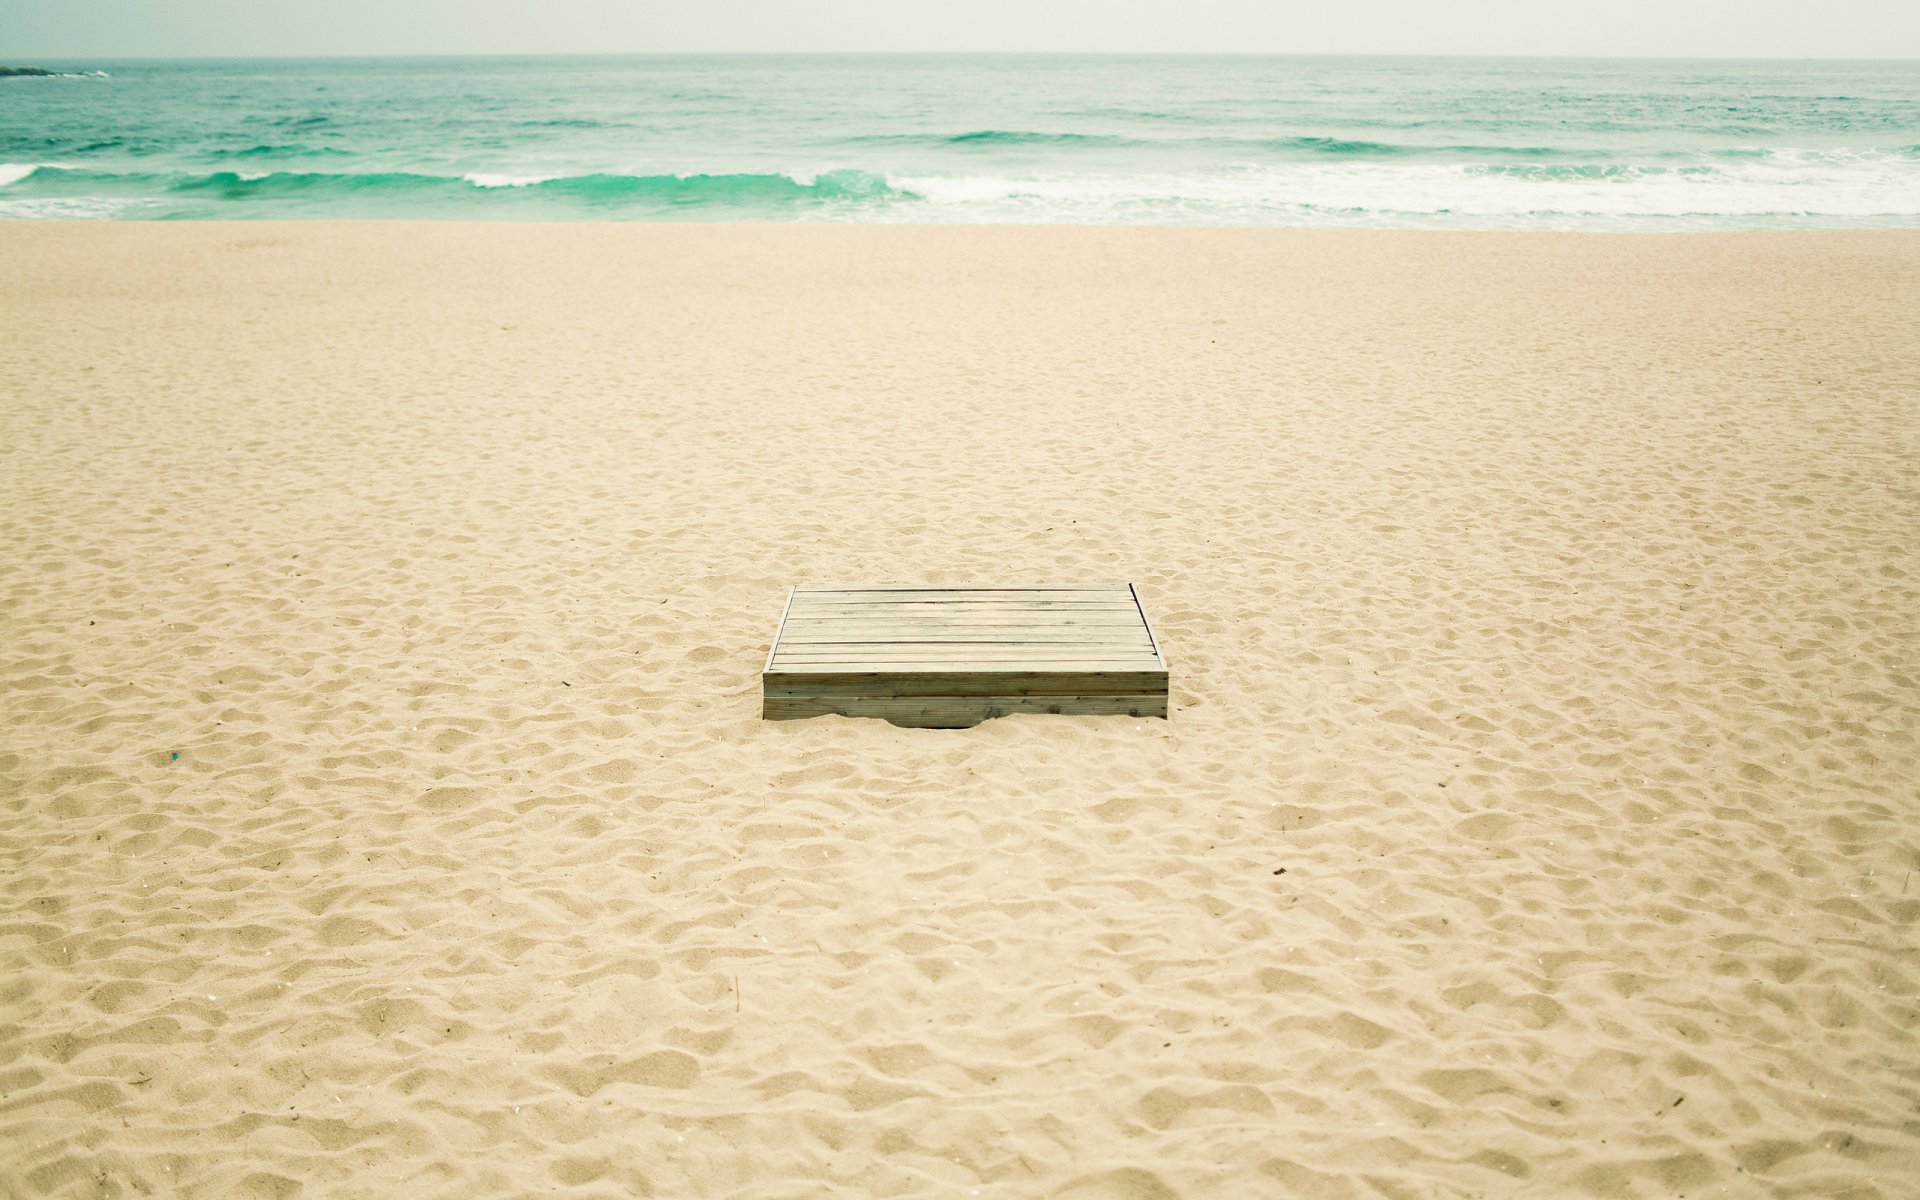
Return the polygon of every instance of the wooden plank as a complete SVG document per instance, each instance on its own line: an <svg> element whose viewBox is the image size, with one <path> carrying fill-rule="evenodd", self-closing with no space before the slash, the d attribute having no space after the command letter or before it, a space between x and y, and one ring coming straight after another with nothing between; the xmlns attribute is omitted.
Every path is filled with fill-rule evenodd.
<svg viewBox="0 0 1920 1200"><path fill-rule="evenodd" d="M858 620L938 623L945 621L1008 621L1024 623L1039 622L1082 621L1142 624L1139 613L1130 605L1079 605L1044 608L1013 605L839 606L808 606L795 603L792 612L793 617L810 620Z"/></svg>
<svg viewBox="0 0 1920 1200"><path fill-rule="evenodd" d="M805 719L826 714L881 718L901 726L927 728L965 728L993 718L1018 713L1065 715L1125 715L1143 718L1167 716L1167 696L1140 696L1084 697L997 697L928 699L923 701L891 699L838 699L830 701L767 698L763 706L763 717L772 720Z"/></svg>
<svg viewBox="0 0 1920 1200"><path fill-rule="evenodd" d="M1161 654L1158 639L1153 633L1143 604L1134 585L1130 583L1126 586L1131 596L1141 624L1146 631L1149 639L1153 644L1156 655Z"/></svg>
<svg viewBox="0 0 1920 1200"><path fill-rule="evenodd" d="M1040 631L993 631L983 634L972 631L903 634L891 632L799 633L789 630L782 642L783 648L847 645L891 645L903 647L948 645L1068 645L1084 647L1108 647L1128 653L1154 654L1154 647L1144 634L1133 633L1090 636Z"/></svg>
<svg viewBox="0 0 1920 1200"><path fill-rule="evenodd" d="M774 662L842 656L914 661L978 658L982 660L1041 656L1061 660L1079 658L1114 659L1134 658L1157 663L1157 656L1144 644L1137 647L1117 647L1096 643L1037 642L1033 643L897 643L877 642L782 646L775 656Z"/></svg>
<svg viewBox="0 0 1920 1200"><path fill-rule="evenodd" d="M887 641L908 644L948 640L1019 641L1034 639L1053 639L1114 644L1136 644L1150 650L1154 648L1149 636L1139 628L1087 627L1060 627L958 626L942 629L910 628L887 626L844 625L834 628L817 626L801 628L791 621L781 640L788 644L813 641Z"/></svg>
<svg viewBox="0 0 1920 1200"><path fill-rule="evenodd" d="M894 661L925 661L983 656L992 659L1042 656L1054 659L1096 658L1137 660L1161 669L1162 661L1145 642L1122 644L1057 640L1039 640L1024 642L976 641L935 642L903 642L879 640L867 642L787 642L775 656L773 665L788 661L848 655Z"/></svg>
<svg viewBox="0 0 1920 1200"><path fill-rule="evenodd" d="M1052 685L991 686L983 677L955 678L943 683L932 675L921 681L896 686L888 682L838 686L779 685L767 688L765 695L775 698L796 700L897 699L919 699L945 697L988 698L997 696L1038 697L1166 696L1169 690L1159 680L1127 682L1117 677L1108 685L1096 678L1062 679Z"/></svg>
<svg viewBox="0 0 1920 1200"><path fill-rule="evenodd" d="M795 593L796 603L877 606L988 603L1033 605L1090 604L1132 604L1128 594L1121 592L1052 593L990 593L984 592L956 593Z"/></svg>
<svg viewBox="0 0 1920 1200"><path fill-rule="evenodd" d="M805 683L792 678L767 686L765 695L786 699L842 699L962 696L974 698L1000 696L1056 696L1167 695L1166 679L1135 672L1110 672L1102 674L1061 674L1037 682L1011 683L975 673L943 676L939 674L837 683ZM829 680L845 677L823 676Z"/></svg>
<svg viewBox="0 0 1920 1200"><path fill-rule="evenodd" d="M1030 700L1043 705L1049 702L1074 702L1090 704L1102 700L1113 700L1119 703L1165 703L1168 693L1162 690L1134 691L1117 690L1083 691L1060 689L1051 691L1005 692L1001 691L951 692L857 692L845 690L807 691L775 691L766 695L765 700L795 704L902 703L935 703L943 700L986 701L1014 699Z"/></svg>
<svg viewBox="0 0 1920 1200"><path fill-rule="evenodd" d="M1101 628L1142 629L1142 623L1136 614L1118 613L1067 614L898 614L892 613L827 615L792 613L785 622L787 627L808 626L827 627L853 625L897 626L905 628L988 627L1033 628Z"/></svg>
<svg viewBox="0 0 1920 1200"><path fill-rule="evenodd" d="M1128 601L1071 602L963 601L937 602L903 602L895 605L804 601L796 597L793 606L795 614L836 613L866 617L955 618L979 615L1012 614L1028 619L1085 616L1105 616L1115 619L1140 620L1137 608Z"/></svg>
<svg viewBox="0 0 1920 1200"><path fill-rule="evenodd" d="M857 685L876 690L892 689L906 691L938 687L978 695L981 689L962 685L971 677L1011 690L1045 686L1056 692L1074 676L1116 676L1116 683L1098 685L1097 691L1157 689L1160 672L1138 660L1101 662L1090 660L1037 662L995 662L890 663L877 661L788 663L777 667L765 686L802 683L810 678L835 681L832 686L853 686L851 681L860 676L870 677ZM1023 674L1053 681L1049 684L1005 682L1007 675ZM1129 683L1117 677L1144 677Z"/></svg>
<svg viewBox="0 0 1920 1200"><path fill-rule="evenodd" d="M766 699L835 703L851 701L928 700L949 697L976 699L1002 697L1050 697L1155 696L1163 698L1169 693L1162 687L1078 687L1066 685L1017 689L986 687L957 682L951 686L937 687L930 685L902 690L886 690L869 683L862 688L849 687L812 689L792 688L770 688L764 694Z"/></svg>
<svg viewBox="0 0 1920 1200"><path fill-rule="evenodd" d="M909 623L876 623L847 621L813 622L789 619L781 640L831 638L839 637L857 640L892 637L905 641L920 640L937 640L948 636L992 638L1016 638L1026 635L1050 635L1094 639L1136 640L1151 644L1151 637L1137 622L1130 626L1115 624L952 624L928 625Z"/></svg>
<svg viewBox="0 0 1920 1200"><path fill-rule="evenodd" d="M955 641L985 643L996 641L1018 645L1040 641L1067 641L1076 645L1138 645L1147 651L1154 649L1154 641L1140 630L1101 630L1097 632L1035 628L1019 630L879 630L859 626L850 630L787 630L780 638L781 645L871 645L877 641L891 645L941 645Z"/></svg>
<svg viewBox="0 0 1920 1200"><path fill-rule="evenodd" d="M797 637L846 637L861 639L898 634L902 640L937 640L950 636L972 638L1019 638L1023 636L1062 636L1083 639L1137 640L1151 645L1147 630L1137 622L1129 626L1113 624L1092 626L1036 623L985 625L937 625L891 622L806 622L790 618L781 640Z"/></svg>
<svg viewBox="0 0 1920 1200"><path fill-rule="evenodd" d="M1124 588L1115 590L1051 591L989 591L856 592L844 591L809 591L795 589L796 599L809 602L822 601L846 603L885 604L990 602L1056 603L1130 601L1130 594Z"/></svg>
<svg viewBox="0 0 1920 1200"><path fill-rule="evenodd" d="M849 623L939 628L944 626L1001 625L1021 627L1108 626L1144 630L1139 613L1126 609L1032 611L997 609L937 611L865 611L809 610L794 608L788 616L788 623Z"/></svg>
<svg viewBox="0 0 1920 1200"><path fill-rule="evenodd" d="M832 655L817 657L780 657L773 667L773 674L825 668L846 673L907 674L930 671L999 673L1028 669L1053 673L1084 671L1153 671L1161 669L1157 660L1146 656L1051 655L1037 652L1017 655L960 655L945 657L888 658L883 655L868 656Z"/></svg>
<svg viewBox="0 0 1920 1200"><path fill-rule="evenodd" d="M1123 649L1052 644L1030 646L982 644L969 644L960 646L931 648L926 652L965 658L984 654L990 658L1010 657L1016 661L1022 656L1043 658L1054 662L1090 658L1129 662L1129 669L1165 671L1163 659L1143 648ZM853 649L849 647L796 646L783 648L775 657L774 669L778 670L781 663L802 659L813 659ZM859 648L858 653L865 655L879 654L883 657L891 650L896 656L885 661L906 662L929 661L918 657L924 648L916 645L877 645ZM940 670L950 669L942 664Z"/></svg>
<svg viewBox="0 0 1920 1200"><path fill-rule="evenodd" d="M797 585L794 590L801 594L881 594L923 592L941 593L1068 592L1126 593L1132 585L1125 583L1109 584L921 585L863 585L856 587L830 587L814 585Z"/></svg>
<svg viewBox="0 0 1920 1200"><path fill-rule="evenodd" d="M1020 665L979 673L945 664L906 664L892 669L872 664L798 664L773 670L763 682L769 688L869 688L898 691L932 688L958 689L963 694L978 694L981 686L1002 687L1014 692L1026 687L1058 690L1064 685L1084 686L1104 691L1121 690L1150 691L1165 687L1169 673L1160 667L1136 661L1108 665L1065 664L1061 666L1032 668Z"/></svg>
<svg viewBox="0 0 1920 1200"><path fill-rule="evenodd" d="M957 659L939 661L866 659L854 660L782 660L775 665L774 674L815 671L825 673L915 674L931 671L997 673L1016 671L1052 672L1139 672L1160 670L1156 660L1140 658L1122 659L1070 659L1029 657L997 660Z"/></svg>
<svg viewBox="0 0 1920 1200"><path fill-rule="evenodd" d="M852 591L808 591L796 589L796 595L803 599L866 603L918 603L984 601L1068 602L1077 601L1085 602L1128 598L1128 592L1123 588L1114 590L1040 591L999 590L862 592Z"/></svg>
<svg viewBox="0 0 1920 1200"><path fill-rule="evenodd" d="M1002 609L1009 612L1045 612L1054 609L1098 609L1110 612L1138 612L1134 602L1126 597L1074 597L1070 599L1022 599L1013 595L944 599L929 599L920 596L896 601L878 601L874 599L852 599L843 595L819 595L814 598L796 594L793 598L793 612L811 612L820 609L843 609L854 612L872 612L887 609L903 612L965 612L971 609Z"/></svg>
<svg viewBox="0 0 1920 1200"><path fill-rule="evenodd" d="M763 672L771 671L775 655L778 653L786 627L787 620L791 610L795 588L790 587L786 603L782 612L782 616L773 641L770 646L766 663Z"/></svg>
<svg viewBox="0 0 1920 1200"><path fill-rule="evenodd" d="M795 603L803 605L821 604L863 606L974 604L1011 604L1037 606L1101 604L1131 607L1133 602L1126 592L1102 593L907 593L887 594L811 593L795 592Z"/></svg>
<svg viewBox="0 0 1920 1200"><path fill-rule="evenodd" d="M1159 661L1148 644L1143 641L1131 644L1038 639L1024 642L993 641L905 642L879 640L863 642L785 642L774 660L774 666L783 661L826 658L843 655L930 661L940 658L963 658L978 655L990 658L1014 658L1041 654L1058 658L1133 658L1155 663Z"/></svg>
<svg viewBox="0 0 1920 1200"><path fill-rule="evenodd" d="M894 604L878 604L827 600L806 600L796 596L793 603L794 612L842 612L870 616L889 616L912 615L935 617L967 616L978 610L1013 613L1029 616L1065 616L1106 614L1136 620L1139 616L1136 606L1126 599L1091 601L1024 601L1008 600L986 601L905 601Z"/></svg>
<svg viewBox="0 0 1920 1200"><path fill-rule="evenodd" d="M899 592L891 593L805 592L795 589L796 603L874 604L1020 603L1024 604L1133 603L1127 591L1042 592Z"/></svg>

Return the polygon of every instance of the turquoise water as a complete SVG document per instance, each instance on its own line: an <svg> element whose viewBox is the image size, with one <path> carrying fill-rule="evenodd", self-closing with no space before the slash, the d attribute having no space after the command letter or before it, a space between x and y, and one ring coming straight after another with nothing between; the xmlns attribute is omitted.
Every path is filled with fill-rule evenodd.
<svg viewBox="0 0 1920 1200"><path fill-rule="evenodd" d="M0 79L0 217L203 218L285 217L1118 223L1580 229L1920 227L1920 63L1124 56L674 57L38 62L70 76Z"/></svg>

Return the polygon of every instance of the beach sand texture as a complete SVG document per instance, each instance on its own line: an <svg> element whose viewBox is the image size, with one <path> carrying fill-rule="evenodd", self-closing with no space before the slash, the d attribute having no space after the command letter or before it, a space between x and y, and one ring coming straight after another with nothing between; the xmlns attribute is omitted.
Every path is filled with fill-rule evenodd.
<svg viewBox="0 0 1920 1200"><path fill-rule="evenodd" d="M1920 1144L1920 236L1905 234L1618 236L1017 228L0 224L0 1195L1280 1198L1285 1196L1915 1196ZM1134 580L1173 668L1173 719L1013 717L954 732L839 718L763 723L758 676L790 583Z"/></svg>

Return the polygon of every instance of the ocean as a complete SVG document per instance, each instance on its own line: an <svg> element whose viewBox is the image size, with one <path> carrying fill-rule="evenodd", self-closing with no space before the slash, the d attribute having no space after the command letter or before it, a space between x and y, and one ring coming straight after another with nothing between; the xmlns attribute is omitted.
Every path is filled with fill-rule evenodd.
<svg viewBox="0 0 1920 1200"><path fill-rule="evenodd" d="M710 56L40 62L61 76L0 78L0 218L305 218L1090 223L1500 229L1650 230L1920 226L1920 62L1448 59L1231 56L952 56Z"/></svg>

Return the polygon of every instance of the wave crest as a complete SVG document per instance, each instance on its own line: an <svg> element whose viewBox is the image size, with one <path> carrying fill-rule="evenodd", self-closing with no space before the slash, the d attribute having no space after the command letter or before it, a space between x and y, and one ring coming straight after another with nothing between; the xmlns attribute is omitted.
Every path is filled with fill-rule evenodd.
<svg viewBox="0 0 1920 1200"><path fill-rule="evenodd" d="M880 175L846 168L811 176L778 173L668 174L631 175L610 173L547 176L476 172L461 176L409 172L215 171L199 174L122 172L29 164L0 164L0 187L30 182L30 189L44 195L165 196L179 200L222 204L328 202L346 199L396 211L418 211L422 200L468 208L556 201L566 209L584 208L615 211L796 209L829 204L896 199L905 196Z"/></svg>
<svg viewBox="0 0 1920 1200"><path fill-rule="evenodd" d="M119 172L68 164L0 163L0 216L103 215L162 218L281 217L735 220L849 219L879 221L1188 224L1425 224L1476 227L1672 227L1675 222L1713 226L1920 225L1920 165L1905 147L1897 151L1773 151L1766 156L1630 163L1544 157L1529 161L1427 157L1392 161L1338 153L1257 163L1211 164L1157 171L1098 169L1099 163L1037 171L1020 162L982 163L983 170L771 172L534 174L310 171L262 162L258 171Z"/></svg>

